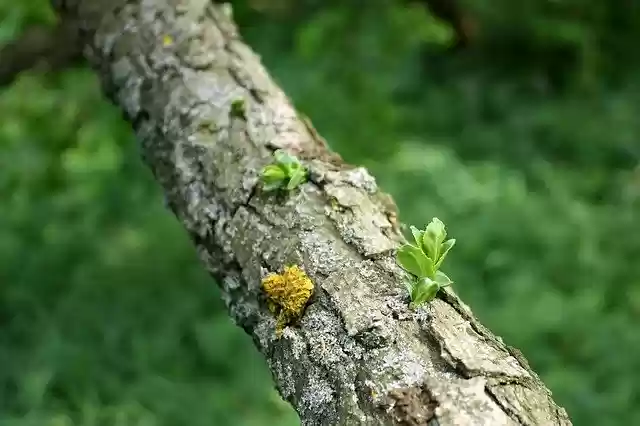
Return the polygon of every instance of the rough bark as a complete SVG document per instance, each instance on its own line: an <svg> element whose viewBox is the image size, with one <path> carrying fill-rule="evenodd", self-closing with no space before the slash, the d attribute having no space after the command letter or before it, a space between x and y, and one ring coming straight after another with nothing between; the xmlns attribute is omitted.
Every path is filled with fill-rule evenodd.
<svg viewBox="0 0 640 426"><path fill-rule="evenodd" d="M329 150L308 121L297 115L289 100L268 75L255 54L240 39L227 8L202 0L53 0L62 18L78 21L87 57L101 76L106 94L121 108L135 130L145 160L164 190L166 201L191 236L205 266L219 284L231 317L250 334L268 363L279 392L298 411L303 425L570 425L570 421L522 356L482 326L451 290L428 305L412 313L407 307L408 301L393 254L402 237L397 228L393 204L364 169L348 166ZM259 283L268 272L279 272L288 263L302 266L316 286L314 297L298 323L285 329L281 338L275 338L275 318L266 307ZM304 159L311 172L311 180L287 196L271 196L260 191L257 172L268 163L274 148L284 148Z"/></svg>

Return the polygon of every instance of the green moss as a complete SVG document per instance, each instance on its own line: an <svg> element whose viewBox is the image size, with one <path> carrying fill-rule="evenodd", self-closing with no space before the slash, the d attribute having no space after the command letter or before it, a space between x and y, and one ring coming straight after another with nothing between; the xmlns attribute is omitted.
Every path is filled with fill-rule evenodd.
<svg viewBox="0 0 640 426"><path fill-rule="evenodd" d="M246 117L245 112L245 100L241 98L238 98L233 101L231 105L231 109L230 113L232 117L240 118L244 118Z"/></svg>

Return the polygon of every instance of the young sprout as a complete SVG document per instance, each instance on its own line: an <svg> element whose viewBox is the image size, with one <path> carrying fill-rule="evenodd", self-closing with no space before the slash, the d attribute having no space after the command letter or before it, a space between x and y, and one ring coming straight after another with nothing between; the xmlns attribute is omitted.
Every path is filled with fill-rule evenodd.
<svg viewBox="0 0 640 426"><path fill-rule="evenodd" d="M265 166L261 173L261 179L264 191L272 191L282 189L289 191L294 189L306 179L307 173L306 169L295 156L290 155L283 150L278 150L274 152L275 163Z"/></svg>
<svg viewBox="0 0 640 426"><path fill-rule="evenodd" d="M447 254L455 243L455 239L445 240L447 235L444 223L437 218L433 218L424 231L411 226L410 228L414 239L414 244L406 244L399 248L396 258L398 263L409 275L406 286L411 298L411 307L415 308L433 299L439 290L452 284L451 280L439 269Z"/></svg>
<svg viewBox="0 0 640 426"><path fill-rule="evenodd" d="M244 99L240 98L238 98L232 101L230 113L232 117L240 118L244 118L245 116L245 103Z"/></svg>

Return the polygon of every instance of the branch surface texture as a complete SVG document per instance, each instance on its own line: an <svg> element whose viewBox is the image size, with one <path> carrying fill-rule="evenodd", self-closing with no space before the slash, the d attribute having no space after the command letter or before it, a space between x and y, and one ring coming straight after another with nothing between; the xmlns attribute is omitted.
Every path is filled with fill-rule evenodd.
<svg viewBox="0 0 640 426"><path fill-rule="evenodd" d="M121 108L135 130L144 159L163 188L168 205L190 234L204 265L218 283L232 319L250 335L268 363L280 394L298 411L302 425L571 425L565 410L554 403L550 393L517 350L510 348L480 324L452 291L447 291L424 308L410 311L402 274L393 256L403 238L397 226L395 208L392 199L380 191L366 169L346 165L327 146L308 121L300 116L237 32L229 8L203 0L53 0L62 19L76 21L87 59L101 76L105 93ZM266 306L260 282L268 273L281 272L285 265L297 265L307 273L315 285L315 293L302 318L276 338L276 320ZM260 189L258 173L278 147L298 156L310 170L310 180L286 196L267 195Z"/></svg>

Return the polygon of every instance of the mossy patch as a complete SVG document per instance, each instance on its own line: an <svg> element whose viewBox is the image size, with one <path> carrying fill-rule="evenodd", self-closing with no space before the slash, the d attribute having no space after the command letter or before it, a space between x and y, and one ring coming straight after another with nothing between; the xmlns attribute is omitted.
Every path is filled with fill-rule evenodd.
<svg viewBox="0 0 640 426"><path fill-rule="evenodd" d="M284 272L280 274L273 273L264 278L262 282L262 287L267 296L267 304L270 311L277 317L276 336L280 337L284 327L295 322L302 316L304 309L314 290L314 285L312 281L300 267L296 266L284 267Z"/></svg>
<svg viewBox="0 0 640 426"><path fill-rule="evenodd" d="M244 99L240 98L236 98L238 99L233 100L231 104L231 108L230 113L232 117L241 118L245 118L245 103Z"/></svg>

